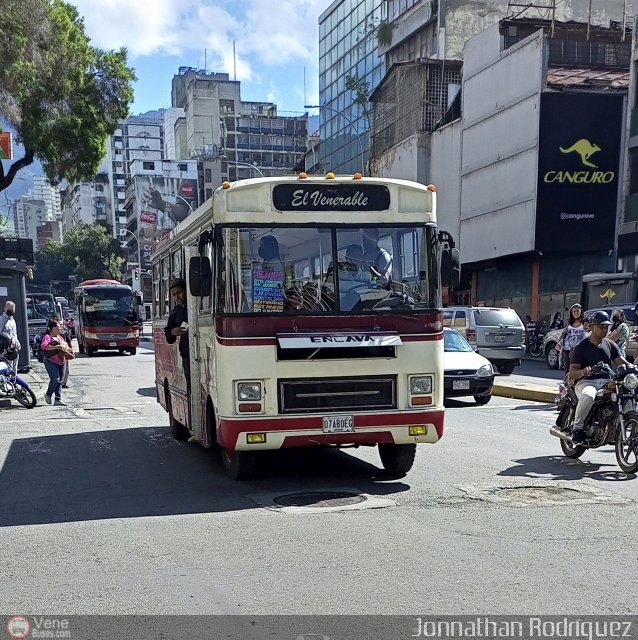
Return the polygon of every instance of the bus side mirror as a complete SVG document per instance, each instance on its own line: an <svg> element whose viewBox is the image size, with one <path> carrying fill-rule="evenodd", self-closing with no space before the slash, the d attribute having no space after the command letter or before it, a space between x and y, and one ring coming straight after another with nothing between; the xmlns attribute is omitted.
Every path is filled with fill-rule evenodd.
<svg viewBox="0 0 638 640"><path fill-rule="evenodd" d="M443 287L453 288L459 285L461 274L460 253L458 249L454 248L444 248L441 253L441 282Z"/></svg>
<svg viewBox="0 0 638 640"><path fill-rule="evenodd" d="M189 262L189 291L191 296L202 297L210 295L212 288L212 275L210 261L208 257L195 256L191 258Z"/></svg>

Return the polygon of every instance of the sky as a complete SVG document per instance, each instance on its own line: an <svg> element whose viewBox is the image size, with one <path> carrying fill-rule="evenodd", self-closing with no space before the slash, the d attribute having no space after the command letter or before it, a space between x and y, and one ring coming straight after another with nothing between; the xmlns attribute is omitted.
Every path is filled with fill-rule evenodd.
<svg viewBox="0 0 638 640"><path fill-rule="evenodd" d="M318 16L331 4L332 0L70 0L79 10L85 21L86 30L93 44L103 49L128 48L129 64L136 69L135 98L131 113L136 114L155 109L170 107L171 81L180 66L203 68L215 72L227 72L234 79L233 39L236 47L236 79L242 82L242 99L276 102L281 116L304 112L304 104L318 104Z"/></svg>

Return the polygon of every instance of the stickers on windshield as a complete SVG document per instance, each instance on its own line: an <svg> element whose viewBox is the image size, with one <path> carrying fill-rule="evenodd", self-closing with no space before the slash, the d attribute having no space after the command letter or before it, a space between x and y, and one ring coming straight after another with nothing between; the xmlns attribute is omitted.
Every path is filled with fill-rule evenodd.
<svg viewBox="0 0 638 640"><path fill-rule="evenodd" d="M284 308L284 273L280 271L255 270L253 273L253 312L283 312Z"/></svg>
<svg viewBox="0 0 638 640"><path fill-rule="evenodd" d="M85 310L89 312L98 311L111 311L116 309L116 301L112 300L103 300L105 301L96 302L90 305L85 305Z"/></svg>

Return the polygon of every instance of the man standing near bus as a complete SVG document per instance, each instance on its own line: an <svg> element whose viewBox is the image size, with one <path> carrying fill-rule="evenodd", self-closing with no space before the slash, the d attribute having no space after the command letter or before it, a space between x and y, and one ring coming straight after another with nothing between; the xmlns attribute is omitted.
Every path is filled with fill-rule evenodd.
<svg viewBox="0 0 638 640"><path fill-rule="evenodd" d="M184 373L186 378L187 392L189 396L191 391L190 368L190 358L188 328L188 319L186 303L187 299L186 289L186 285L184 280L179 279L172 282L170 288L170 293L174 301L175 305L169 316L164 332L168 344L174 344L179 337L179 352L182 359Z"/></svg>

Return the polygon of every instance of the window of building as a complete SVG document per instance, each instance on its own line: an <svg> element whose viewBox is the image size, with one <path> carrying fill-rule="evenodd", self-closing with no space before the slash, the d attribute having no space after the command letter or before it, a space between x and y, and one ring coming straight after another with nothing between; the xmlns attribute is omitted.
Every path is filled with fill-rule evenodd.
<svg viewBox="0 0 638 640"><path fill-rule="evenodd" d="M187 171L188 169L188 165L185 163L179 163L178 166L178 170L181 171Z"/></svg>
<svg viewBox="0 0 638 640"><path fill-rule="evenodd" d="M212 182L212 169L208 168L206 168L205 171L205 182L208 183Z"/></svg>
<svg viewBox="0 0 638 640"><path fill-rule="evenodd" d="M146 170L154 170L155 168L155 163L153 162L143 162L143 169Z"/></svg>
<svg viewBox="0 0 638 640"><path fill-rule="evenodd" d="M638 194L638 147L629 149L630 173L630 194Z"/></svg>

